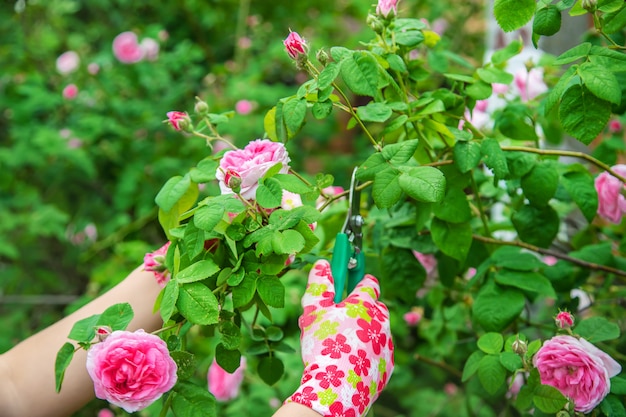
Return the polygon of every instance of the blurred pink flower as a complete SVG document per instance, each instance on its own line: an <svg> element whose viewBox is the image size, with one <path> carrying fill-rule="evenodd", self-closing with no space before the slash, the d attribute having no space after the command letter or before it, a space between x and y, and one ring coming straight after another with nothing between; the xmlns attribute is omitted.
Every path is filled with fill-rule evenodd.
<svg viewBox="0 0 626 417"><path fill-rule="evenodd" d="M141 40L140 46L144 53L145 58L150 61L154 61L158 59L160 47L159 43L155 40L151 38L147 37Z"/></svg>
<svg viewBox="0 0 626 417"><path fill-rule="evenodd" d="M473 267L469 267L464 277L464 278L469 280L470 279L474 277L477 271L476 268Z"/></svg>
<svg viewBox="0 0 626 417"><path fill-rule="evenodd" d="M70 149L76 149L82 147L83 143L83 142L81 139L77 138L70 138L67 143L67 147Z"/></svg>
<svg viewBox="0 0 626 417"><path fill-rule="evenodd" d="M543 68L533 68L529 71L524 67L517 71L514 76L514 84L517 88L520 95L521 100L525 102L526 101L532 100L549 89L548 88L543 79Z"/></svg>
<svg viewBox="0 0 626 417"><path fill-rule="evenodd" d="M115 414L109 409L102 409L98 411L97 417L115 417Z"/></svg>
<svg viewBox="0 0 626 417"><path fill-rule="evenodd" d="M104 399L128 412L132 412L143 409L157 400L174 386L177 380L177 365L170 356L166 343L157 336L147 333L142 330L138 330L134 332L124 331L114 331L102 342L94 344L88 349L86 364L87 371L94 383L94 389L97 398Z"/></svg>
<svg viewBox="0 0 626 417"><path fill-rule="evenodd" d="M78 94L79 90L77 86L74 84L69 84L63 89L62 94L63 97L68 100L72 100L76 98Z"/></svg>
<svg viewBox="0 0 626 417"><path fill-rule="evenodd" d="M414 327L418 325L421 320L423 316L423 309L419 307L413 307L411 310L403 315L403 318L408 327Z"/></svg>
<svg viewBox="0 0 626 417"><path fill-rule="evenodd" d="M185 124L189 125L190 119L186 112L175 111L171 111L166 113L168 120L167 120L174 129L178 131L184 130Z"/></svg>
<svg viewBox="0 0 626 417"><path fill-rule="evenodd" d="M376 9L376 13L384 17L387 17L392 11L394 15L397 14L397 4L399 0L379 0Z"/></svg>
<svg viewBox="0 0 626 417"><path fill-rule="evenodd" d="M100 67L99 64L93 62L89 64L88 63L87 70L91 75L95 75L100 71Z"/></svg>
<svg viewBox="0 0 626 417"><path fill-rule="evenodd" d="M466 109L464 115L465 119L460 119L458 128L462 129L466 120L470 122L474 127L480 130L487 126L491 119L491 117L487 110L489 104L488 100L477 100L474 108L470 113L470 109Z"/></svg>
<svg viewBox="0 0 626 417"><path fill-rule="evenodd" d="M251 200L256 198L256 191L258 187L259 180L271 168L277 164L282 164L279 173L288 174L290 158L284 145L278 142L273 142L267 139L258 139L250 142L247 146L242 149L229 151L225 153L220 162L220 165L216 172L216 177L219 182L220 188L223 194L230 194L234 192L229 188L225 182L225 173L232 170L238 173L242 178L240 195L247 200Z"/></svg>
<svg viewBox="0 0 626 417"><path fill-rule="evenodd" d="M128 31L121 33L114 38L112 46L114 56L121 62L127 64L136 63L140 61L144 58L144 49L139 45L137 37L135 33Z"/></svg>
<svg viewBox="0 0 626 417"><path fill-rule="evenodd" d="M492 86L492 90L494 94L505 94L507 93L509 89L509 85L505 84L497 83L493 83Z"/></svg>
<svg viewBox="0 0 626 417"><path fill-rule="evenodd" d="M165 245L153 252L146 253L144 257L143 268L147 271L153 272L155 278L158 284L162 289L170 279L170 274L165 264L165 257L171 242L168 241Z"/></svg>
<svg viewBox="0 0 626 417"><path fill-rule="evenodd" d="M514 378L510 377L508 378L509 388L506 394L505 393L506 398L516 398L520 390L525 382L525 377L523 373L516 373Z"/></svg>
<svg viewBox="0 0 626 417"><path fill-rule="evenodd" d="M448 21L443 18L437 18L436 20L432 22L431 28L433 31L441 36L447 30L448 26Z"/></svg>
<svg viewBox="0 0 626 417"><path fill-rule="evenodd" d="M235 110L238 114L245 115L249 114L253 109L253 102L244 99L236 102L235 106Z"/></svg>
<svg viewBox="0 0 626 417"><path fill-rule="evenodd" d="M169 39L169 35L168 31L164 30L160 30L157 35L159 40L163 42Z"/></svg>
<svg viewBox="0 0 626 417"><path fill-rule="evenodd" d="M240 387L243 380L244 374L246 367L246 359L242 355L240 365L232 374L224 370L214 359L208 370L207 376L208 390L215 396L216 400L221 402L228 401L237 397L239 393Z"/></svg>
<svg viewBox="0 0 626 417"><path fill-rule="evenodd" d="M567 329L571 328L574 324L574 318L572 314L566 311L560 311L555 317L555 322L556 326L560 329Z"/></svg>
<svg viewBox="0 0 626 417"><path fill-rule="evenodd" d="M251 47L252 43L251 39L248 37L240 37L238 41L238 47L241 49L248 49Z"/></svg>
<svg viewBox="0 0 626 417"><path fill-rule="evenodd" d="M555 387L564 395L573 401L575 410L584 413L589 413L600 403L609 392L610 388L610 378L621 372L621 365L608 355L584 339L562 334L546 341L533 358L533 362L540 375L541 383Z"/></svg>
<svg viewBox="0 0 626 417"><path fill-rule="evenodd" d="M328 197L333 197L343 193L345 191L343 187L337 186L328 186L330 187L325 187L322 191L321 195L317 198L316 203L316 208L319 210L326 202ZM340 198L333 202L345 201L345 196Z"/></svg>
<svg viewBox="0 0 626 417"><path fill-rule="evenodd" d="M67 51L62 54L57 58L56 63L56 67L58 72L63 75L66 75L75 71L78 69L80 63L80 59L78 54L74 51Z"/></svg>
<svg viewBox="0 0 626 417"><path fill-rule="evenodd" d="M416 258L422 265L426 271L427 275L431 275L436 272L437 264L437 260L433 254L424 254L417 251L413 250L413 254Z"/></svg>
<svg viewBox="0 0 626 417"><path fill-rule="evenodd" d="M287 52L292 59L296 59L298 56L307 54L307 45L305 40L296 32L290 32L287 38L283 42Z"/></svg>
<svg viewBox="0 0 626 417"><path fill-rule="evenodd" d="M614 119L609 122L608 129L610 133L616 133L620 132L623 128L623 127L622 123L618 120L616 119Z"/></svg>
<svg viewBox="0 0 626 417"><path fill-rule="evenodd" d="M543 263L544 263L549 266L551 266L555 265L558 261L559 260L555 257L550 255L547 255L542 258Z"/></svg>
<svg viewBox="0 0 626 417"><path fill-rule="evenodd" d="M453 396L457 394L458 392L458 387L456 384L452 383L446 383L443 388L444 392L449 396Z"/></svg>
<svg viewBox="0 0 626 417"><path fill-rule="evenodd" d="M625 188L624 183L607 172L603 172L595 178L595 186L598 196L598 205L597 214L601 217L615 224L620 224L623 215L626 213L626 199L623 193ZM626 177L626 165L619 164L611 168L619 175Z"/></svg>

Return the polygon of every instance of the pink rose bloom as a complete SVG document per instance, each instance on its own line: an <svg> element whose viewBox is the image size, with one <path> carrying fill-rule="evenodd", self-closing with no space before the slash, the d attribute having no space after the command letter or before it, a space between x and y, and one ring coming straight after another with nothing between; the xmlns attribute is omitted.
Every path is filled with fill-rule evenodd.
<svg viewBox="0 0 626 417"><path fill-rule="evenodd" d="M245 115L249 114L252 110L253 108L253 104L251 101L247 100L240 100L236 102L235 106L235 110L238 114Z"/></svg>
<svg viewBox="0 0 626 417"><path fill-rule="evenodd" d="M563 329L567 329L571 328L574 324L574 318L572 314L566 311L560 311L555 317L555 323L558 328Z"/></svg>
<svg viewBox="0 0 626 417"><path fill-rule="evenodd" d="M388 17L388 15L392 12L395 14L393 15L397 14L397 4L399 0L379 0L376 9L376 13L383 16L384 17Z"/></svg>
<svg viewBox="0 0 626 417"><path fill-rule="evenodd" d="M102 342L92 345L88 351L86 364L87 370L94 383L96 397L106 400L130 413L140 410L150 405L173 387L177 380L177 365L170 356L165 342L157 336L147 333L141 330L135 332L121 331L114 331Z"/></svg>
<svg viewBox="0 0 626 417"><path fill-rule="evenodd" d="M597 214L601 217L615 224L620 224L623 215L626 213L626 199L622 193L625 186L620 180L614 177L607 172L603 172L595 178L595 186L598 196L598 205ZM626 176L626 165L621 164L611 167L615 172L622 176Z"/></svg>
<svg viewBox="0 0 626 417"><path fill-rule="evenodd" d="M494 94L498 94L503 95L507 93L509 89L509 86L506 84L497 83L493 83L492 86L492 90Z"/></svg>
<svg viewBox="0 0 626 417"><path fill-rule="evenodd" d="M421 320L423 314L421 310L417 308L413 308L412 310L408 312L403 315L403 318L408 327L414 327L418 325Z"/></svg>
<svg viewBox="0 0 626 417"><path fill-rule="evenodd" d="M556 388L565 396L569 398L574 402L575 410L584 413L588 413L598 405L609 392L610 388L610 378L621 372L621 366L608 355L584 339L566 335L552 337L546 341L533 358L533 363L539 372L542 384L550 385Z"/></svg>
<svg viewBox="0 0 626 417"><path fill-rule="evenodd" d="M93 63L88 64L87 68L88 72L92 75L96 75L100 71L100 67L99 64L95 63L91 62Z"/></svg>
<svg viewBox="0 0 626 417"><path fill-rule="evenodd" d="M160 47L158 42L151 38L147 37L141 40L140 46L144 53L146 59L150 61L154 61L158 59Z"/></svg>
<svg viewBox="0 0 626 417"><path fill-rule="evenodd" d="M542 260L546 265L551 266L555 265L558 261L559 260L555 257L550 255L545 255Z"/></svg>
<svg viewBox="0 0 626 417"><path fill-rule="evenodd" d="M243 380L246 363L245 357L241 357L240 366L231 374L220 367L214 359L208 370L207 376L207 380L209 392L215 396L216 400L223 402L236 398L239 393L240 387Z"/></svg>
<svg viewBox="0 0 626 417"><path fill-rule="evenodd" d="M135 33L128 31L121 33L114 38L112 46L114 56L121 62L127 64L136 63L140 61L144 58L144 49L139 45L137 37Z"/></svg>
<svg viewBox="0 0 626 417"><path fill-rule="evenodd" d="M175 111L171 111L166 113L168 120L167 120L175 130L179 131L185 127L184 124L189 124L190 120L186 112ZM183 122L183 124L180 123Z"/></svg>
<svg viewBox="0 0 626 417"><path fill-rule="evenodd" d="M412 252L416 258L422 265L426 271L427 275L433 274L436 270L437 264L437 260L433 254L424 254L413 250Z"/></svg>
<svg viewBox="0 0 626 417"><path fill-rule="evenodd" d="M63 75L66 75L75 71L78 69L80 63L80 59L78 54L74 51L67 51L62 54L57 58L56 63L56 67L58 72Z"/></svg>
<svg viewBox="0 0 626 417"><path fill-rule="evenodd" d="M459 123L458 129L462 129L466 120L470 122L474 127L478 129L482 129L488 125L491 119L491 115L487 112L488 104L489 104L488 100L478 100L472 112L468 109L466 109L464 114L465 120L461 119Z"/></svg>
<svg viewBox="0 0 626 417"><path fill-rule="evenodd" d="M97 417L115 417L115 414L109 409L102 409L98 411Z"/></svg>
<svg viewBox="0 0 626 417"><path fill-rule="evenodd" d="M533 68L529 71L525 68L521 68L514 76L514 84L518 90L522 101L526 102L535 98L548 90L548 88L543 79L543 69L539 68Z"/></svg>
<svg viewBox="0 0 626 417"><path fill-rule="evenodd" d="M74 84L68 84L62 91L62 96L67 100L72 100L76 98L78 94L78 87Z"/></svg>
<svg viewBox="0 0 626 417"><path fill-rule="evenodd" d="M610 133L617 133L621 131L623 127L621 122L619 120L615 119L614 119L609 122L608 129Z"/></svg>
<svg viewBox="0 0 626 417"><path fill-rule="evenodd" d="M333 197L341 194L345 191L343 187L337 186L330 186L322 189L322 195L320 195L316 201L316 208L319 210L326 202L328 197ZM340 198L333 202L345 201L345 196Z"/></svg>
<svg viewBox="0 0 626 417"><path fill-rule="evenodd" d="M153 252L144 254L144 270L149 271L153 273L158 284L162 289L170 279L170 274L165 265L165 257L171 242L168 241L167 243L157 250Z"/></svg>
<svg viewBox="0 0 626 417"><path fill-rule="evenodd" d="M307 52L307 45L305 40L296 32L290 32L287 38L283 42L287 52L292 59L296 59L300 55L305 55Z"/></svg>
<svg viewBox="0 0 626 417"><path fill-rule="evenodd" d="M290 210L303 205L302 200L300 195L283 189L281 205L281 209Z"/></svg>
<svg viewBox="0 0 626 417"><path fill-rule="evenodd" d="M290 160L285 146L281 143L275 142L265 139L258 139L249 143L245 148L226 152L220 162L216 175L222 194L231 194L233 192L225 182L225 173L231 171L238 173L241 178L241 185L240 194L244 199L249 200L255 199L258 186L259 179L265 175L270 168L279 163L282 165L279 172L284 174L288 173Z"/></svg>

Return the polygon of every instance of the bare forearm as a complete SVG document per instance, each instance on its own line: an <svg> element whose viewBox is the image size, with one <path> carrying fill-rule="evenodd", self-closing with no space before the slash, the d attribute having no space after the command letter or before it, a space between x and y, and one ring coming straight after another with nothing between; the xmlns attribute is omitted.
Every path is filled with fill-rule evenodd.
<svg viewBox="0 0 626 417"><path fill-rule="evenodd" d="M297 403L287 403L277 410L272 417L321 417L318 413L309 408Z"/></svg>
<svg viewBox="0 0 626 417"><path fill-rule="evenodd" d="M158 329L162 323L158 314L153 314L153 304L160 290L154 279L152 273L143 271L139 266L125 280L109 291L69 316L25 340L0 357L0 404L0 417L26 416L33 417L60 417L67 416L79 409L94 397L93 384L85 369L86 352L82 350L77 352L66 372L62 390L57 395L55 387L54 365L57 352L67 340L67 335L76 321L89 316L100 313L113 304L126 302L130 303L134 311L134 318L129 325L128 330L144 329L149 332Z"/></svg>

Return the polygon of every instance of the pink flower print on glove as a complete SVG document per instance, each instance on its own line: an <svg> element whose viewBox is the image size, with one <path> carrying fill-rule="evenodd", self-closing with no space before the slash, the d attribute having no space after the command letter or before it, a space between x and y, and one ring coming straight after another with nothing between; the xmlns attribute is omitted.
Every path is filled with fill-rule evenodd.
<svg viewBox="0 0 626 417"><path fill-rule="evenodd" d="M314 266L309 275L308 286L302 299L303 313L300 319L302 357L305 367L300 388L285 402L296 402L312 409L322 415L328 417L349 416L353 417L364 416L387 384L393 370L393 344L390 332L389 315L386 305L379 301L379 284L375 277L367 274L347 298L338 304L333 303L334 287L330 263L321 259Z"/></svg>

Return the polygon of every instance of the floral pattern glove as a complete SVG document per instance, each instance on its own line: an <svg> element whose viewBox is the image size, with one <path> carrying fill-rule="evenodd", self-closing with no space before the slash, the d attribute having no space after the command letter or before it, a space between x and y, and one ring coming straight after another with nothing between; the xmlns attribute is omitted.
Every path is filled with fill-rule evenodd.
<svg viewBox="0 0 626 417"><path fill-rule="evenodd" d="M364 417L387 383L393 371L393 344L390 331L389 314L386 306L379 300L379 284L375 277L367 274L347 298L338 304L334 302L334 286L330 264L325 259L316 263L310 273L307 288L302 300L304 311L299 320L302 356L305 367L300 387L284 402L295 402L308 407L326 417Z"/></svg>

